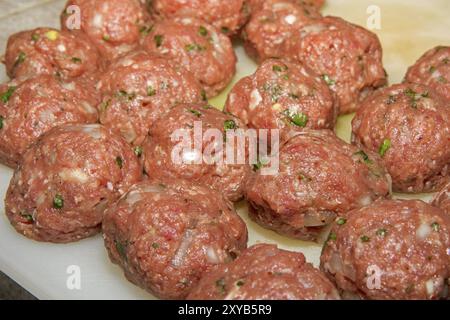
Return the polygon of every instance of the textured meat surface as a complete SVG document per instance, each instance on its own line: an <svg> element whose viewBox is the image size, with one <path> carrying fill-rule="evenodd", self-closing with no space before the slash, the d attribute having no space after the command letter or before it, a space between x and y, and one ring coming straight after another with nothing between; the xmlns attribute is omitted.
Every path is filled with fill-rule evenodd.
<svg viewBox="0 0 450 320"><path fill-rule="evenodd" d="M320 14L314 9L310 10L295 1L283 0L277 0L275 1L267 1L257 9L253 10L249 20L242 32L242 37L245 42L245 48L248 54L257 61L261 62L269 58L279 58L284 56L284 48L286 44L296 33L298 29L320 17Z"/></svg>
<svg viewBox="0 0 450 320"><path fill-rule="evenodd" d="M450 216L440 209L431 206L421 201L405 200L389 201L378 201L367 207L350 212L347 216L347 220L340 219L333 227L328 241L323 250L321 258L321 269L328 274L343 292L343 297L348 296L369 299L432 299L445 298L448 294L448 279L450 275Z"/></svg>
<svg viewBox="0 0 450 320"><path fill-rule="evenodd" d="M145 30L151 25L151 17L145 5L139 0L69 0L61 16L61 21L62 29L69 30L73 30L72 26L74 15L68 8L77 6L81 15L81 21L80 28L98 48L105 59L110 60L137 47L142 29Z"/></svg>
<svg viewBox="0 0 450 320"><path fill-rule="evenodd" d="M200 20L192 18L175 18L177 19L166 20L156 23L146 37L144 37L142 42L143 46L148 52L159 55L167 59L172 59L181 66L192 72L205 90L205 94L209 97L213 97L220 93L229 83L232 79L236 71L236 65L237 59L232 46L231 40L214 27Z"/></svg>
<svg viewBox="0 0 450 320"><path fill-rule="evenodd" d="M337 94L340 106L340 114L352 113L358 108L358 104L373 90L386 84L386 75L382 63L382 48L378 37L373 33L363 28L336 17L325 17L300 28L297 33L286 45L285 52L286 56L300 61L311 68L325 79L333 91Z"/></svg>
<svg viewBox="0 0 450 320"><path fill-rule="evenodd" d="M226 162L226 132L247 128L238 119L211 107L199 104L183 104L173 108L150 129L149 136L144 143L143 154L145 169L149 176L155 178L171 177L176 178L182 178L207 185L223 193L228 200L236 201L243 197L243 186L251 171L244 153L244 163L238 164L238 157L231 163ZM183 136L191 139L192 145L192 150L178 150L183 141L173 134L178 130L183 130ZM217 129L224 136L217 139L206 134L209 129ZM195 136L196 131L203 135L204 143ZM218 161L209 161L220 155L221 151L224 156ZM178 156L182 161L174 161L173 155ZM198 148L194 143L199 144ZM208 152L208 150L217 152ZM208 159L210 154L212 158Z"/></svg>
<svg viewBox="0 0 450 320"><path fill-rule="evenodd" d="M447 102L450 101L450 47L438 46L426 52L414 65L409 68L404 81L409 82L416 83L428 86L445 98Z"/></svg>
<svg viewBox="0 0 450 320"><path fill-rule="evenodd" d="M76 241L99 232L103 213L106 207L118 199L132 185L141 179L142 169L136 156L130 146L120 137L100 125L69 125L55 128L43 136L26 152L11 181L5 200L6 213L11 223L18 232L33 240L62 243Z"/></svg>
<svg viewBox="0 0 450 320"><path fill-rule="evenodd" d="M334 129L336 121L337 112L332 93L325 82L308 68L298 63L291 63L284 60L270 59L264 62L253 75L241 79L234 87L228 97L225 107L225 111L232 113L242 120L248 127L258 129L281 129L281 140L286 141L292 132L300 131L305 128L318 129Z"/></svg>
<svg viewBox="0 0 450 320"><path fill-rule="evenodd" d="M162 18L164 19L178 17L191 17L201 19L208 23L213 25L223 33L230 36L238 32L242 26L246 21L248 17L248 8L245 0L229 0L225 1L207 0L191 0L187 1L183 0L153 0L150 7L151 11L156 17L158 19Z"/></svg>
<svg viewBox="0 0 450 320"><path fill-rule="evenodd" d="M173 106L180 103L194 103L203 101L202 90L199 84L191 73L179 67L174 63L163 58L158 57L139 50L127 54L114 61L103 75L97 87L103 96L102 102L99 106L100 118L101 123L116 130L130 143L140 146L147 135L150 128L157 118L161 117Z"/></svg>
<svg viewBox="0 0 450 320"><path fill-rule="evenodd" d="M188 297L188 299L199 300L336 300L340 298L337 290L324 274L305 261L303 254L281 250L273 245L262 244L253 246L245 251L233 262L216 267L210 272L205 275Z"/></svg>
<svg viewBox="0 0 450 320"><path fill-rule="evenodd" d="M12 81L0 86L0 93L2 97L0 101L0 115L1 119L0 138L0 162L12 167L17 165L26 149L42 135L54 127L65 124L82 123L94 123L98 121L98 114L95 107L98 102L97 94L91 82L82 80L63 80L50 75L42 75L22 82Z"/></svg>
<svg viewBox="0 0 450 320"><path fill-rule="evenodd" d="M247 0L248 5L251 13L258 11L265 7L270 6L274 3L281 2L287 3L291 3L302 6L307 10L318 10L322 8L325 2L325 0Z"/></svg>
<svg viewBox="0 0 450 320"><path fill-rule="evenodd" d="M437 194L433 200L432 204L435 206L439 207L446 211L449 215L450 213L450 183L449 183Z"/></svg>
<svg viewBox="0 0 450 320"><path fill-rule="evenodd" d="M135 186L115 204L106 211L103 227L106 248L112 261L118 264L124 269L126 277L132 282L142 287L161 298L170 299L184 299L200 279L202 275L216 265L232 260L246 248L247 240L247 230L244 223L235 212L231 203L227 201L218 193L206 187L180 180L173 180L162 183L147 181Z"/></svg>
<svg viewBox="0 0 450 320"><path fill-rule="evenodd" d="M279 160L279 172L274 175L262 175L260 171L255 172L248 181L246 185L246 197L250 204L250 217L263 226L284 235L305 240L318 240L320 234L328 224L332 222L337 215L341 215L353 209L368 205L376 199L389 196L390 185L388 176L380 165L378 156L373 153L365 153L353 146L345 143L328 130L304 130L293 137L281 147L279 155L275 155Z"/></svg>
<svg viewBox="0 0 450 320"><path fill-rule="evenodd" d="M64 79L70 79L82 76L92 76L100 69L102 64L99 53L94 45L82 32L76 31L73 32L61 31L49 28L36 28L38 29L23 31L12 35L8 40L5 56L5 63L7 72L10 77L23 80L34 77L41 74L55 75Z"/></svg>
<svg viewBox="0 0 450 320"><path fill-rule="evenodd" d="M400 192L409 192L413 193L437 191L450 181L449 171L450 157L450 110L444 100L428 87L414 84L400 84L383 89L373 94L364 101L352 123L353 129L353 142L362 148L382 154L382 162L392 177L394 190Z"/></svg>

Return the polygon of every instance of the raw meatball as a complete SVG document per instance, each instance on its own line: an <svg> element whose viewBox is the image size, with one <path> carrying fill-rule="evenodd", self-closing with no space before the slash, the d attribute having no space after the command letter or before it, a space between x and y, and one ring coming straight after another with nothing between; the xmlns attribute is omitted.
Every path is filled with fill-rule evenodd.
<svg viewBox="0 0 450 320"><path fill-rule="evenodd" d="M144 144L143 153L145 169L149 176L156 178L172 177L177 178L184 178L191 181L195 181L209 186L223 193L226 198L232 201L236 201L243 197L243 185L249 175L251 170L247 160L247 149L240 153L243 159L241 165L239 161L240 155L236 156L234 161L226 157L226 148L238 139L226 139L227 133L238 135L237 129L245 129L244 125L235 117L223 113L218 110L208 106L197 104L182 104L173 108L151 128L149 135ZM210 135L210 129L216 129L221 136L217 137Z"/></svg>
<svg viewBox="0 0 450 320"><path fill-rule="evenodd" d="M428 87L414 84L399 84L378 91L365 100L353 121L353 142L364 149L378 152L382 157L382 162L392 177L394 191L411 193L428 192L438 190L450 181L449 169L450 159L450 108L442 98Z"/></svg>
<svg viewBox="0 0 450 320"><path fill-rule="evenodd" d="M132 185L141 179L142 169L131 147L121 138L100 125L69 125L55 128L43 136L25 153L22 163L16 170L10 184L5 201L6 213L11 223L18 232L31 239L59 243L76 241L93 235L100 231L100 226L105 208L119 198Z"/></svg>
<svg viewBox="0 0 450 320"><path fill-rule="evenodd" d="M447 212L449 215L450 213L450 183L449 183L436 195L432 203L433 205L441 208Z"/></svg>
<svg viewBox="0 0 450 320"><path fill-rule="evenodd" d="M65 81L50 75L42 75L20 83L13 81L0 86L0 162L14 168L19 163L24 152L42 134L59 125L74 123L94 123L98 121L98 114L95 107L98 103L97 94L90 83L76 80L70 81Z"/></svg>
<svg viewBox="0 0 450 320"><path fill-rule="evenodd" d="M99 107L101 123L119 132L128 142L138 146L143 142L155 120L176 104L200 102L203 100L201 87L191 73L165 59L150 55L143 51L136 51L128 54L115 61L107 70L99 83L98 87L103 96L103 101Z"/></svg>
<svg viewBox="0 0 450 320"><path fill-rule="evenodd" d="M339 218L333 228L322 252L321 261L321 268L336 284L346 298L358 298L378 300L385 300L435 299L448 297L448 279L450 275L450 216L441 210L433 207L421 201L411 200L400 200L394 201L384 200L378 201L367 207L349 212L346 218Z"/></svg>
<svg viewBox="0 0 450 320"><path fill-rule="evenodd" d="M181 299L186 297L190 291L198 282L203 274L216 265L232 260L246 248L247 240L247 230L244 223L234 210L232 204L210 188L181 180L163 183L147 181L135 186L114 205L105 212L103 227L106 248L112 261L123 268L126 276L133 283L164 299Z"/></svg>
<svg viewBox="0 0 450 320"><path fill-rule="evenodd" d="M250 20L243 30L242 35L247 53L254 59L261 62L269 58L278 58L284 56L284 47L286 42L291 41L291 39L296 33L298 29L307 24L320 17L320 14L314 10L309 10L293 1L285 0L272 0L264 3L259 10L255 10L252 14Z"/></svg>
<svg viewBox="0 0 450 320"><path fill-rule="evenodd" d="M322 232L336 217L353 209L368 205L376 199L389 196L390 185L388 176L380 165L378 155L371 153L366 153L351 145L347 144L338 138L329 130L306 130L298 133L282 146L279 153L274 155L271 161L279 160L279 169L277 173L270 175L263 175L260 170L253 174L246 184L246 197L250 204L250 217L264 227L290 237L304 240L319 241ZM269 166L263 163L262 167Z"/></svg>
<svg viewBox="0 0 450 320"><path fill-rule="evenodd" d="M416 83L428 86L443 96L448 103L450 100L450 47L439 46L432 49L425 53L414 65L409 68L405 78L406 82Z"/></svg>
<svg viewBox="0 0 450 320"><path fill-rule="evenodd" d="M337 109L334 103L334 97L325 82L308 68L298 63L292 63L282 60L269 59L265 61L253 75L241 79L230 92L225 106L225 110L239 117L248 127L258 129L281 129L281 137L284 142L293 131L301 131L304 127L315 129L333 129L336 122Z"/></svg>
<svg viewBox="0 0 450 320"><path fill-rule="evenodd" d="M165 58L174 59L177 63L193 73L204 89L207 96L212 97L220 93L231 81L236 71L236 64L237 60L230 39L219 32L216 28L196 19L188 18L181 18L172 20L165 20L157 23L143 40L143 46L147 51L161 56Z"/></svg>
<svg viewBox="0 0 450 320"><path fill-rule="evenodd" d="M285 55L301 62L313 69L317 74L321 75L333 91L337 94L340 106L340 114L352 113L358 108L358 104L371 92L387 83L386 75L382 63L382 49L379 39L374 33L336 17L326 17L300 28L295 36L286 43Z"/></svg>
<svg viewBox="0 0 450 320"><path fill-rule="evenodd" d="M73 31L75 32L60 31L48 28L37 28L37 29L20 32L11 36L8 40L5 56L5 63L7 72L10 77L24 80L42 74L56 75L66 80L83 76L91 76L101 68L101 63L98 50L82 32Z"/></svg>
<svg viewBox="0 0 450 320"><path fill-rule="evenodd" d="M75 30L78 26L74 25L78 13L72 10L73 6L77 6L81 17L81 21L79 28L90 38L100 51L103 57L110 60L122 54L130 51L138 46L140 35L147 30L151 24L151 19L146 7L141 0L69 0L61 16L61 24L63 29L68 30Z"/></svg>
<svg viewBox="0 0 450 320"><path fill-rule="evenodd" d="M214 26L223 33L230 36L238 32L247 19L249 14L247 5L245 0L229 0L225 1L207 0L153 0L150 7L153 14L159 19L163 18L164 19L176 17L191 17L200 19Z"/></svg>
<svg viewBox="0 0 450 320"><path fill-rule="evenodd" d="M302 253L291 252L278 249L275 245L259 244L251 247L242 253L235 261L228 264L218 266L204 276L197 287L189 294L188 299L199 300L340 300L338 291L325 275L306 261Z"/></svg>

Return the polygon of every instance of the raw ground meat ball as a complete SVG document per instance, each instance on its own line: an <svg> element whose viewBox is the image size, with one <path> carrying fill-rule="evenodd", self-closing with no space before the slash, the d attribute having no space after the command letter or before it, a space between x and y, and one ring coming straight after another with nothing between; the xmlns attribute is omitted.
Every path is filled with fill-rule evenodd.
<svg viewBox="0 0 450 320"><path fill-rule="evenodd" d="M433 205L441 208L447 212L449 215L450 213L450 183L449 183L436 195L432 203Z"/></svg>
<svg viewBox="0 0 450 320"><path fill-rule="evenodd" d="M247 5L245 0L229 0L225 1L207 0L151 0L150 10L156 17L156 19L164 19L178 17L191 17L200 19L214 26L223 33L229 36L233 35L238 32L247 19L249 14Z"/></svg>
<svg viewBox="0 0 450 320"><path fill-rule="evenodd" d="M151 17L143 1L137 0L69 0L61 16L61 24L63 29L70 30L74 29L73 24L77 14L70 10L73 6L78 6L81 17L80 29L85 33L98 48L105 59L110 60L137 47L141 33L149 28L151 24Z"/></svg>
<svg viewBox="0 0 450 320"><path fill-rule="evenodd" d="M300 27L301 27L322 16L316 10L308 10L294 1L284 0L272 1L274 0L265 3L260 9L253 12L249 21L242 32L242 36L246 51L251 57L259 62L269 58L279 58L284 56L284 52L285 42L290 41Z"/></svg>
<svg viewBox="0 0 450 320"><path fill-rule="evenodd" d="M291 252L279 249L275 245L259 244L246 249L234 262L218 266L204 276L188 297L193 300L340 300L338 291L325 275L306 261L302 253Z"/></svg>
<svg viewBox="0 0 450 320"><path fill-rule="evenodd" d="M269 6L276 2L288 2L303 6L306 10L318 10L322 8L325 2L325 0L247 0L248 5L251 13L253 13L265 7L263 6L269 5Z"/></svg>
<svg viewBox="0 0 450 320"><path fill-rule="evenodd" d="M324 247L321 257L321 268L336 284L341 291L344 298L357 298L378 300L385 299L398 299L402 300L419 299L435 299L448 297L448 279L450 275L450 216L440 209L431 206L421 201L411 200L384 200L378 201L367 207L349 212L346 219L342 218L337 220Z"/></svg>
<svg viewBox="0 0 450 320"><path fill-rule="evenodd" d="M101 123L119 132L128 142L138 146L143 142L155 120L162 115L173 106L180 103L186 103L203 102L202 89L192 74L168 60L148 54L144 51L134 51L123 56L111 64L102 77L97 87L103 96L103 102L99 105L100 119Z"/></svg>
<svg viewBox="0 0 450 320"><path fill-rule="evenodd" d="M438 190L450 181L449 169L450 159L450 109L444 99L427 87L414 84L399 84L378 91L365 100L358 111L352 123L353 130L352 141L361 148L379 153L382 157L382 162L392 177L394 191L411 193L430 192Z"/></svg>
<svg viewBox="0 0 450 320"><path fill-rule="evenodd" d="M247 246L247 230L244 223L234 210L232 204L224 199L220 194L207 187L180 180L161 183L146 181L135 186L114 205L105 212L103 227L106 248L112 261L123 268L128 279L135 284L164 299L183 299L198 282L203 274L216 265L233 260Z"/></svg>
<svg viewBox="0 0 450 320"><path fill-rule="evenodd" d="M299 28L296 36L286 43L285 55L302 62L324 78L331 88L338 96L341 114L351 113L357 109L360 102L371 92L387 83L387 77L382 64L382 48L378 37L373 33L363 28L336 17L326 17Z"/></svg>
<svg viewBox="0 0 450 320"><path fill-rule="evenodd" d="M277 173L272 175L263 175L260 170L254 173L246 184L246 197L250 204L249 213L250 217L264 227L275 231L283 235L304 240L320 241L321 234L337 215L344 214L350 210L364 206L379 198L389 197L390 186L389 177L380 165L378 156L373 153L365 153L357 148L344 142L335 136L331 130L306 130L298 133L282 146L279 153L274 155L272 160L279 158L279 169ZM262 163L262 168L268 165Z"/></svg>
<svg viewBox="0 0 450 320"><path fill-rule="evenodd" d="M269 59L264 62L253 75L241 79L230 92L225 107L225 111L232 113L243 121L248 127L258 129L272 129L277 128L281 129L281 140L286 141L292 132L300 131L304 128L321 129L334 129L337 115L337 109L334 102L334 96L324 81L309 69L301 64L288 62L283 60Z"/></svg>
<svg viewBox="0 0 450 320"><path fill-rule="evenodd" d="M57 126L72 123L94 123L98 121L98 114L95 107L99 101L91 83L78 80L65 81L50 75L42 75L19 83L15 80L0 86L0 162L11 167L16 167L26 149L44 133Z"/></svg>
<svg viewBox="0 0 450 320"><path fill-rule="evenodd" d="M430 87L443 96L449 103L450 99L450 47L438 46L425 53L414 65L409 68L404 81L426 85Z"/></svg>
<svg viewBox="0 0 450 320"><path fill-rule="evenodd" d="M235 133L237 129L247 129L236 117L224 113L212 107L198 104L182 104L173 108L150 129L149 135L144 144L143 155L146 172L153 178L162 178L167 177L182 178L207 185L223 193L226 198L232 201L236 201L243 197L243 185L249 175L251 170L245 154L242 154L244 158L243 164L238 164L238 157L231 163L226 161L232 161L225 156L228 143L236 142L236 139L225 139L227 132ZM217 129L222 135L216 139L212 136L207 137L208 129ZM219 156L222 150L224 156L216 161L210 161L208 155ZM203 135L204 142L198 140L195 134L196 131ZM184 149L183 140L193 140L188 144L189 150ZM180 136L175 133L178 129ZM195 139L197 145L193 144ZM175 160L174 156L180 158ZM180 139L181 134L184 138Z"/></svg>
<svg viewBox="0 0 450 320"><path fill-rule="evenodd" d="M56 75L66 80L82 76L92 76L102 67L98 50L82 32L74 31L75 32L60 31L49 28L37 28L37 29L19 32L11 36L8 40L5 56L5 63L7 72L10 77L24 80L42 74Z"/></svg>
<svg viewBox="0 0 450 320"><path fill-rule="evenodd" d="M232 46L231 40L220 32L215 28L199 20L188 18L181 18L172 20L164 20L154 25L152 29L143 40L143 46L147 51L175 61L180 65L193 73L204 89L207 97L213 97L220 93L231 81L236 71L236 65L237 59Z"/></svg>
<svg viewBox="0 0 450 320"><path fill-rule="evenodd" d="M99 233L104 209L127 191L129 187L141 179L142 169L131 147L119 136L100 125L69 125L55 128L40 138L25 154L22 162L15 172L10 184L5 201L6 213L11 223L18 232L31 239L59 243L76 241Z"/></svg>

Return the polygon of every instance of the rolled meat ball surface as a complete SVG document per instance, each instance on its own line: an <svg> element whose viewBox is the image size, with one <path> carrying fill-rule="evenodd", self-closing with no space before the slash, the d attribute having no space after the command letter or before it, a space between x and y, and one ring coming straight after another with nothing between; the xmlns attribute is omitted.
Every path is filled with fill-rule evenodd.
<svg viewBox="0 0 450 320"><path fill-rule="evenodd" d="M204 95L210 98L216 96L229 84L236 72L236 65L237 59L233 49L231 40L214 27L201 20L190 18L174 18L176 19L164 20L156 23L148 34L143 38L142 43L143 47L147 52L158 55L167 59L173 59L179 66L183 67L192 72L201 85L205 92Z"/></svg>
<svg viewBox="0 0 450 320"><path fill-rule="evenodd" d="M233 88L228 96L224 110L233 114L242 120L249 128L260 129L281 129L281 141L287 140L292 133L308 128L315 129L334 129L338 112L333 95L325 82L307 67L300 64L277 59L269 59L264 62L253 75L241 79Z"/></svg>
<svg viewBox="0 0 450 320"><path fill-rule="evenodd" d="M215 266L232 260L246 248L247 240L247 230L244 223L235 212L231 203L225 200L220 194L205 186L182 180L168 180L164 182L146 181L135 186L115 204L106 211L103 226L105 244L112 261L123 268L126 276L130 281L160 298L167 299L184 299L198 282L203 274Z"/></svg>
<svg viewBox="0 0 450 320"><path fill-rule="evenodd" d="M261 226L292 238L320 242L323 234L329 224L333 222L336 217L356 208L367 206L375 200L390 196L390 180L388 175L384 170L377 155L373 153L367 153L351 145L347 144L335 136L331 130L304 130L290 139L266 162L262 162L246 183L245 196L249 203L249 216ZM279 161L279 169L271 174L263 174L262 169L273 167L275 161Z"/></svg>
<svg viewBox="0 0 450 320"><path fill-rule="evenodd" d="M5 202L6 214L14 228L23 235L34 240L61 243L73 242L94 235L100 231L104 210L142 178L142 168L131 147L119 136L100 125L68 125L55 128L44 135L32 146L26 152L10 183Z"/></svg>
<svg viewBox="0 0 450 320"><path fill-rule="evenodd" d="M450 159L450 109L441 96L428 87L415 84L399 84L380 90L369 97L363 102L352 123L353 132L352 137L352 142L363 149L379 153L382 158L382 162L392 177L394 191L411 193L430 192L438 190L450 181L449 169Z"/></svg>
<svg viewBox="0 0 450 320"><path fill-rule="evenodd" d="M343 298L353 298L379 300L448 299L448 279L450 275L450 216L440 209L431 206L421 201L413 200L380 200L366 207L349 212L346 218L338 218L331 231L329 239L325 245L321 257L321 268L336 284L342 293Z"/></svg>
<svg viewBox="0 0 450 320"><path fill-rule="evenodd" d="M325 275L306 261L303 254L279 249L274 245L260 244L251 247L246 250L233 262L215 267L211 272L207 273L189 295L187 299L198 300L340 300L338 291Z"/></svg>
<svg viewBox="0 0 450 320"><path fill-rule="evenodd" d="M20 161L27 148L43 134L57 126L67 124L86 124L98 122L98 113L95 107L99 101L98 96L91 81L73 80L63 80L50 75L41 75L22 82L16 80L0 85L0 162L14 168Z"/></svg>
<svg viewBox="0 0 450 320"><path fill-rule="evenodd" d="M98 107L100 115L100 122L118 132L130 143L137 147L141 146L149 130L157 119L163 116L172 106L182 103L201 103L204 99L200 85L191 73L185 70L169 60L151 55L141 50L128 53L114 61L108 68L101 78L97 87L103 97L102 102Z"/></svg>

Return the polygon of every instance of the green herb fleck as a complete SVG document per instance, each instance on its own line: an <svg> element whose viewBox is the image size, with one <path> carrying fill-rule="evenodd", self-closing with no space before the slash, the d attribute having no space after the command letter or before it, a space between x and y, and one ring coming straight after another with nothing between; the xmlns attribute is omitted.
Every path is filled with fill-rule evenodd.
<svg viewBox="0 0 450 320"><path fill-rule="evenodd" d="M143 148L140 146L136 146L133 150L135 154L137 157L141 157L143 153Z"/></svg>
<svg viewBox="0 0 450 320"><path fill-rule="evenodd" d="M246 283L242 280L239 280L236 282L236 286L241 287Z"/></svg>
<svg viewBox="0 0 450 320"><path fill-rule="evenodd" d="M117 156L115 160L116 163L121 170L123 167L123 161L122 157L118 156Z"/></svg>
<svg viewBox="0 0 450 320"><path fill-rule="evenodd" d="M226 290L225 279L223 278L220 279L216 281L216 286L221 294L225 294L226 292Z"/></svg>
<svg viewBox="0 0 450 320"><path fill-rule="evenodd" d="M10 86L12 87L8 87L8 90L0 95L0 98L1 102L6 103L9 101L14 92L15 92L16 88L15 86Z"/></svg>
<svg viewBox="0 0 450 320"><path fill-rule="evenodd" d="M62 209L64 206L64 200L62 196L63 195L56 194L53 200L53 207L56 209Z"/></svg>
<svg viewBox="0 0 450 320"><path fill-rule="evenodd" d="M391 147L391 140L389 139L385 139L381 145L379 149L379 153L381 157L384 157L387 152Z"/></svg>
<svg viewBox="0 0 450 320"><path fill-rule="evenodd" d="M288 70L288 67L284 65L284 66L277 65L273 65L272 70L275 72L283 72Z"/></svg>
<svg viewBox="0 0 450 320"><path fill-rule="evenodd" d="M77 57L72 57L71 61L72 59L72 62L79 64L82 63L82 59Z"/></svg>
<svg viewBox="0 0 450 320"><path fill-rule="evenodd" d="M205 50L206 49L205 47L195 43L191 44L189 44L185 46L185 50L188 52L195 51L200 52Z"/></svg>
<svg viewBox="0 0 450 320"><path fill-rule="evenodd" d="M28 223L33 223L34 221L34 219L32 215L26 213L22 213L21 211L20 216L27 220Z"/></svg>
<svg viewBox="0 0 450 320"><path fill-rule="evenodd" d="M438 79L439 82L442 83L447 83L447 79L442 76L441 75Z"/></svg>
<svg viewBox="0 0 450 320"><path fill-rule="evenodd" d="M127 260L126 249L126 245L125 245L120 242L116 240L115 242L115 246L118 253L122 260L126 261Z"/></svg>
<svg viewBox="0 0 450 320"><path fill-rule="evenodd" d="M365 243L370 241L370 238L368 236L364 235L360 237L361 241Z"/></svg>
<svg viewBox="0 0 450 320"><path fill-rule="evenodd" d="M201 96L203 101L208 101L208 98L205 90L202 90L201 92Z"/></svg>
<svg viewBox="0 0 450 320"><path fill-rule="evenodd" d="M362 150L359 151L353 154L356 156L359 156L364 162L364 163L368 164L372 164L372 162L367 154Z"/></svg>
<svg viewBox="0 0 450 320"><path fill-rule="evenodd" d="M436 232L439 232L440 228L440 227L439 223L435 222L431 224L432 229Z"/></svg>
<svg viewBox="0 0 450 320"><path fill-rule="evenodd" d="M327 242L332 241L336 241L337 237L336 233L332 232L331 232L328 237Z"/></svg>
<svg viewBox="0 0 450 320"><path fill-rule="evenodd" d="M200 118L202 115L202 113L197 110L193 109L189 109L188 111L194 115Z"/></svg>
<svg viewBox="0 0 450 320"><path fill-rule="evenodd" d="M156 45L157 48L161 47L162 43L164 38L163 35L155 35L154 37L154 41Z"/></svg>
<svg viewBox="0 0 450 320"><path fill-rule="evenodd" d="M395 103L397 100L396 96L392 95L389 95L389 96L386 102L387 105L391 105Z"/></svg>
<svg viewBox="0 0 450 320"><path fill-rule="evenodd" d="M434 66L430 66L429 70L429 74L430 72L431 74L435 72L436 71L436 67Z"/></svg>
<svg viewBox="0 0 450 320"><path fill-rule="evenodd" d="M153 96L156 94L156 90L157 89L153 88L153 85L152 87L151 85L147 87L147 96Z"/></svg>
<svg viewBox="0 0 450 320"><path fill-rule="evenodd" d="M0 129L3 129L4 123L4 117L2 116L0 116Z"/></svg>
<svg viewBox="0 0 450 320"><path fill-rule="evenodd" d="M149 26L142 26L140 30L140 33L143 35L148 35L153 29L153 25Z"/></svg>
<svg viewBox="0 0 450 320"><path fill-rule="evenodd" d="M200 26L198 32L200 36L206 37L208 35L208 31L204 26Z"/></svg>
<svg viewBox="0 0 450 320"><path fill-rule="evenodd" d="M159 248L159 244L157 243L153 243L152 246L152 248L157 249Z"/></svg>
<svg viewBox="0 0 450 320"><path fill-rule="evenodd" d="M40 39L40 35L38 34L32 34L31 39L34 41L38 41Z"/></svg>
<svg viewBox="0 0 450 320"><path fill-rule="evenodd" d="M387 234L387 230L384 228L380 228L382 229L378 229L376 232L376 235L381 237L385 237Z"/></svg>
<svg viewBox="0 0 450 320"><path fill-rule="evenodd" d="M227 34L231 31L230 30L228 27L222 27L221 29L222 33Z"/></svg>
<svg viewBox="0 0 450 320"><path fill-rule="evenodd" d="M26 60L26 54L24 52L20 52L14 64L14 67L16 67L22 63Z"/></svg>
<svg viewBox="0 0 450 320"><path fill-rule="evenodd" d="M343 218L339 218L337 221L337 225L341 225L340 226L344 225L347 221L347 219Z"/></svg>
<svg viewBox="0 0 450 320"><path fill-rule="evenodd" d="M285 110L284 113L284 114L292 124L296 125L296 126L304 128L307 124L309 120L307 115L301 112L299 113L294 113L289 110Z"/></svg>
<svg viewBox="0 0 450 320"><path fill-rule="evenodd" d="M327 83L328 86L331 86L336 84L336 81L329 76L330 75L325 74L323 75L322 76L323 80Z"/></svg>
<svg viewBox="0 0 450 320"><path fill-rule="evenodd" d="M235 121L233 120L226 120L224 123L224 127L225 131L237 129L237 125Z"/></svg>
<svg viewBox="0 0 450 320"><path fill-rule="evenodd" d="M110 41L110 36L108 35L103 35L102 39L107 42Z"/></svg>

